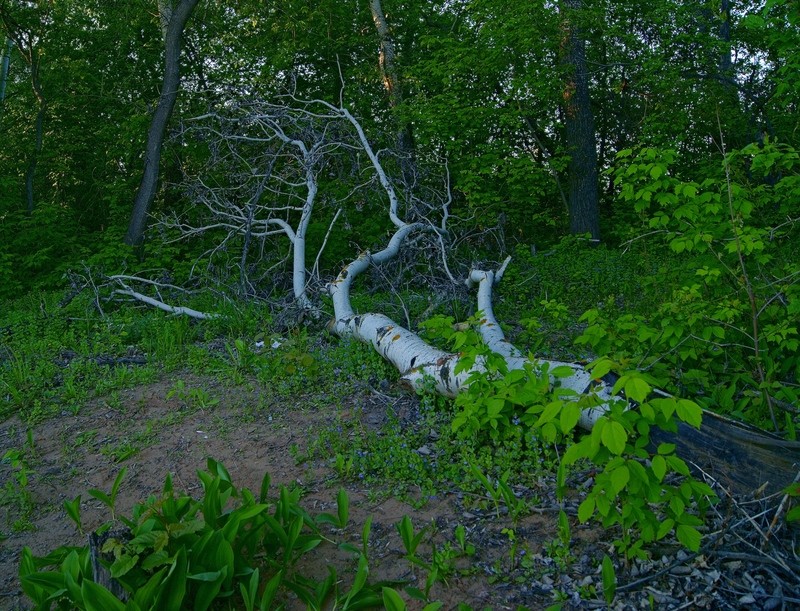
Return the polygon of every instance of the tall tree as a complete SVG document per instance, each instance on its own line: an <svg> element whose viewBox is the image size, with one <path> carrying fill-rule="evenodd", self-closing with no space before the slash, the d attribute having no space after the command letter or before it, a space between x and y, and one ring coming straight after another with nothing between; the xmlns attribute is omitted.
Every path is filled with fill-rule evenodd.
<svg viewBox="0 0 800 611"><path fill-rule="evenodd" d="M174 107L180 83L180 52L184 29L199 0L182 0L175 6L164 0L159 0L159 5L165 49L165 63L161 94L150 125L145 153L143 176L135 198L133 211L124 240L129 245L138 246L142 243L149 210L155 197L158 180L161 153L166 129Z"/></svg>
<svg viewBox="0 0 800 611"><path fill-rule="evenodd" d="M0 112L2 109L2 105L5 98L5 93L10 64L10 58L13 47L13 40L7 35L5 42L0 53L1 60L0 61Z"/></svg>
<svg viewBox="0 0 800 611"><path fill-rule="evenodd" d="M402 102L403 96L396 60L396 46L381 0L370 0L370 10L378 34L380 46L379 57L379 65L384 86L391 110L397 109ZM414 171L413 164L413 136L410 122L397 118L399 122L397 133L397 149L403 157L401 166L407 182L410 182Z"/></svg>
<svg viewBox="0 0 800 611"><path fill-rule="evenodd" d="M569 169L569 202L570 232L574 234L590 234L592 239L600 240L597 153L597 143L589 90L586 56L586 45L580 21L584 0L561 0L559 7L562 20L563 36L561 43L561 59L565 69L566 77L563 95L566 145L570 156Z"/></svg>
<svg viewBox="0 0 800 611"><path fill-rule="evenodd" d="M24 21L27 17L28 24L18 19L4 2L0 7L0 20L9 38L14 41L30 72L30 82L37 106L37 112L35 120L35 141L33 150L28 157L28 164L25 174L25 190L24 197L26 209L29 215L33 213L34 205L34 180L39 159L43 147L44 121L47 109L47 100L44 94L41 76L41 50L39 45L43 34L44 25L47 21L50 7L46 5L42 10L24 11L21 16Z"/></svg>

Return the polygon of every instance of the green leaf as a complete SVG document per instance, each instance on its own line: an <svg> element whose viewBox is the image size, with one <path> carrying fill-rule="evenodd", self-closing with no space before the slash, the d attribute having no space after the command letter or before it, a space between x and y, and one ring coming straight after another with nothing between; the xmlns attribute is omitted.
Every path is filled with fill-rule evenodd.
<svg viewBox="0 0 800 611"><path fill-rule="evenodd" d="M81 586L81 592L86 609L86 611L124 611L125 606L121 601L102 585L95 583L88 579L84 579Z"/></svg>
<svg viewBox="0 0 800 611"><path fill-rule="evenodd" d="M671 443L662 443L658 445L657 451L659 455L666 455L671 454L676 450L676 445Z"/></svg>
<svg viewBox="0 0 800 611"><path fill-rule="evenodd" d="M664 457L660 455L657 455L652 458L651 465L652 470L654 474L659 482L663 481L663 479L666 473L667 467Z"/></svg>
<svg viewBox="0 0 800 611"><path fill-rule="evenodd" d="M680 419L689 424L695 428L700 429L702 418L702 409L695 402L685 399L678 399L676 407L676 411Z"/></svg>
<svg viewBox="0 0 800 611"><path fill-rule="evenodd" d="M639 403L644 402L649 395L652 389L650 385L643 379L636 377L631 377L624 383L624 390L627 397Z"/></svg>
<svg viewBox="0 0 800 611"><path fill-rule="evenodd" d="M266 611L271 608L272 601L277 593L278 589L282 582L283 574L283 568L268 582L264 589L259 607L261 611Z"/></svg>
<svg viewBox="0 0 800 611"><path fill-rule="evenodd" d="M630 479L630 472L627 466L623 465L613 470L610 474L610 479L614 493L617 494L624 489Z"/></svg>
<svg viewBox="0 0 800 611"><path fill-rule="evenodd" d="M701 541L701 534L697 529L691 526L682 524L677 527L676 531L676 535L681 544L690 550L696 552L699 550Z"/></svg>
<svg viewBox="0 0 800 611"><path fill-rule="evenodd" d="M564 402L560 415L560 425L562 433L568 433L574 429L580 419L581 411L580 407L575 402L570 401L565 403Z"/></svg>
<svg viewBox="0 0 800 611"><path fill-rule="evenodd" d="M150 609L157 595L159 588L163 585L163 580L168 571L168 567L163 567L150 578L145 585L137 588L134 595L135 602L143 609Z"/></svg>
<svg viewBox="0 0 800 611"><path fill-rule="evenodd" d="M671 455L665 457L668 465L671 469L681 475L688 476L690 473L688 467L684 461L676 456Z"/></svg>
<svg viewBox="0 0 800 611"><path fill-rule="evenodd" d="M595 501L593 497L588 497L579 505L578 512L578 518L582 523L588 521L594 513L595 509Z"/></svg>
<svg viewBox="0 0 800 611"><path fill-rule="evenodd" d="M159 594L156 604L157 607L165 611L180 611L181 609L186 590L187 559L185 548L181 547L178 552L167 576L164 581L164 585Z"/></svg>
<svg viewBox="0 0 800 611"><path fill-rule="evenodd" d="M389 611L405 611L406 607L405 603L398 593L394 589L386 587L382 587L382 595L384 607Z"/></svg>
<svg viewBox="0 0 800 611"><path fill-rule="evenodd" d="M555 401L548 404L534 425L534 427L538 428L542 426L542 425L551 421L561 409L562 403L561 401Z"/></svg>
<svg viewBox="0 0 800 611"><path fill-rule="evenodd" d="M591 375L592 379L596 380L600 379L607 374L613 369L614 365L613 361L605 357L597 360L593 365L591 371Z"/></svg>
<svg viewBox="0 0 800 611"><path fill-rule="evenodd" d="M657 539L659 540L666 536L673 528L675 523L673 519L669 518L660 523L657 533Z"/></svg>
<svg viewBox="0 0 800 611"><path fill-rule="evenodd" d="M556 367L549 371L551 375L557 378L563 378L570 377L575 374L575 370L571 367L566 365L562 365Z"/></svg>
<svg viewBox="0 0 800 611"><path fill-rule="evenodd" d="M213 582L220 578L224 573L221 571L211 571L207 572L203 572L186 576L188 580L192 580L204 582Z"/></svg>
<svg viewBox="0 0 800 611"><path fill-rule="evenodd" d="M128 554L123 554L113 562L110 568L111 576L116 579L126 574L135 567L139 559L139 555L132 556Z"/></svg>
<svg viewBox="0 0 800 611"><path fill-rule="evenodd" d="M339 522L339 528L345 528L349 519L349 498L345 489L340 487L337 497L337 506Z"/></svg>
<svg viewBox="0 0 800 611"><path fill-rule="evenodd" d="M615 597L617 581L614 567L612 562L608 555L604 555L601 572L602 572L603 593L607 604L611 605Z"/></svg>
<svg viewBox="0 0 800 611"><path fill-rule="evenodd" d="M627 433L620 423L611 421L602 430L601 438L603 445L609 449L614 455L621 455L625 448L627 440Z"/></svg>

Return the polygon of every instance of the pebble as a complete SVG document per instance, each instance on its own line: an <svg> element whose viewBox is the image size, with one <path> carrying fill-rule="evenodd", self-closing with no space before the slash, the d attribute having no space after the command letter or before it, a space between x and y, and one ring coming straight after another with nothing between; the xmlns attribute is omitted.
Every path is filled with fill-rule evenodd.
<svg viewBox="0 0 800 611"><path fill-rule="evenodd" d="M677 575L688 575L692 573L692 568L684 565L674 567L670 570L670 574Z"/></svg>
<svg viewBox="0 0 800 611"><path fill-rule="evenodd" d="M753 604L756 602L754 597L750 594L746 594L738 599L738 602L743 605L748 605Z"/></svg>

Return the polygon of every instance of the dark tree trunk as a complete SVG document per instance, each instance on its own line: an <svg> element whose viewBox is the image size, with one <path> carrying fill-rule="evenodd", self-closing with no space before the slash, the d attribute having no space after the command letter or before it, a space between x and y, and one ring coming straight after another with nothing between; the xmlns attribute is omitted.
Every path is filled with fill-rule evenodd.
<svg viewBox="0 0 800 611"><path fill-rule="evenodd" d="M380 0L370 0L370 9L380 42L379 65L390 108L395 109L402 103L402 89L396 65L396 50L394 41ZM414 137L411 125L406 121L399 121L396 139L397 148L401 156L401 170L406 184L412 184L416 173Z"/></svg>
<svg viewBox="0 0 800 611"><path fill-rule="evenodd" d="M7 37L2 50L2 60L0 63L0 111L2 107L5 96L6 85L9 71L11 53L13 48L13 40L9 37Z"/></svg>
<svg viewBox="0 0 800 611"><path fill-rule="evenodd" d="M569 204L570 232L574 234L590 234L593 240L600 240L598 204L598 179L596 137L589 93L585 51L585 43L580 27L575 23L583 6L583 0L561 0L560 6L563 28L562 51L562 63L565 69L566 79L563 93L566 143L570 155L569 172Z"/></svg>
<svg viewBox="0 0 800 611"><path fill-rule="evenodd" d="M180 55L182 35L189 17L200 0L181 0L170 15L168 25L165 31L165 67L160 97L149 128L145 154L143 176L135 198L133 211L124 241L129 245L138 246L142 244L149 210L156 193L162 147L167 126L173 110L180 81Z"/></svg>
<svg viewBox="0 0 800 611"><path fill-rule="evenodd" d="M39 100L39 109L37 113L35 124L35 143L34 150L30 157L28 167L26 171L25 190L25 196L26 210L28 215L32 215L34 208L34 179L39 156L43 146L43 127L46 108L44 100Z"/></svg>

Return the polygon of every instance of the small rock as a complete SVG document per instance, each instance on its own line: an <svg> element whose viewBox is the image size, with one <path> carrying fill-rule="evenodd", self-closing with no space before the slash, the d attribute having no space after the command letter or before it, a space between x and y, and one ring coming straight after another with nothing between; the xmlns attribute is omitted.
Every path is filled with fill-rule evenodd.
<svg viewBox="0 0 800 611"><path fill-rule="evenodd" d="M731 571L735 571L741 568L742 564L742 561L736 560L735 561L731 561L729 562L723 563L723 567L727 570Z"/></svg>
<svg viewBox="0 0 800 611"><path fill-rule="evenodd" d="M743 605L748 605L753 604L756 602L754 597L750 594L746 594L738 599L738 602Z"/></svg>
<svg viewBox="0 0 800 611"><path fill-rule="evenodd" d="M719 571L714 569L715 570L707 570L702 573L702 578L710 585L720 580L721 574Z"/></svg>
<svg viewBox="0 0 800 611"><path fill-rule="evenodd" d="M593 576L587 575L579 582L579 586L582 587L586 587L591 585L595 582L594 581L592 577Z"/></svg>
<svg viewBox="0 0 800 611"><path fill-rule="evenodd" d="M692 572L692 568L687 566L682 565L674 567L670 570L670 574L677 575L687 575Z"/></svg>
<svg viewBox="0 0 800 611"><path fill-rule="evenodd" d="M417 453L421 455L427 456L431 454L431 450L429 449L427 445L422 446L416 450Z"/></svg>

